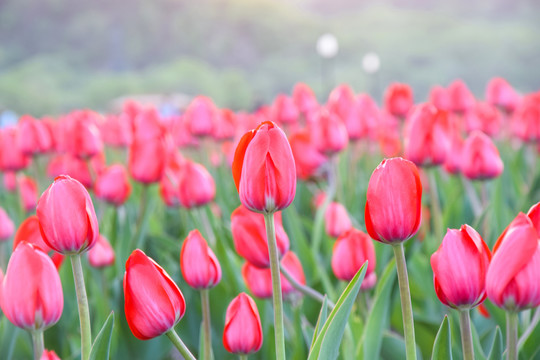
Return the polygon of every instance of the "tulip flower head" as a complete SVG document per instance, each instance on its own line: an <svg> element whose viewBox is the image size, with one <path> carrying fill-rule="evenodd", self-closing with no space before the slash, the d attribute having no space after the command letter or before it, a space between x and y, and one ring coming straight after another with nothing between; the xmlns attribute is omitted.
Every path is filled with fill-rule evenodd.
<svg viewBox="0 0 540 360"><path fill-rule="evenodd" d="M468 178L474 180L478 180L489 179L497 177L503 172L504 166L498 150L492 140L485 134L477 130L472 132L463 145L462 154L462 162L461 169L463 174Z"/></svg>
<svg viewBox="0 0 540 360"><path fill-rule="evenodd" d="M97 268L101 268L113 265L115 261L115 254L114 250L108 240L103 236L99 235L98 239L95 245L88 252L88 260L91 266Z"/></svg>
<svg viewBox="0 0 540 360"><path fill-rule="evenodd" d="M126 168L120 164L115 164L105 169L97 178L94 185L94 188L96 196L101 199L116 206L122 205L128 198L131 192L131 186Z"/></svg>
<svg viewBox="0 0 540 360"><path fill-rule="evenodd" d="M182 246L180 257L180 265L183 277L190 286L196 289L206 289L211 288L217 285L221 279L222 274L220 265L215 255L198 230L194 230L189 233Z"/></svg>
<svg viewBox="0 0 540 360"><path fill-rule="evenodd" d="M11 219L7 213L4 209L0 207L0 242L2 242L6 241L13 235L14 231L15 230L13 221Z"/></svg>
<svg viewBox="0 0 540 360"><path fill-rule="evenodd" d="M255 302L246 293L240 293L229 305L226 312L225 326L223 336L223 342L225 349L229 352L236 354L247 354L256 352L262 347L263 336L259 313Z"/></svg>
<svg viewBox="0 0 540 360"><path fill-rule="evenodd" d="M325 229L327 234L331 237L337 238L342 234L352 228L352 224L346 208L345 208L343 204L336 202L331 202L328 206L325 212Z"/></svg>
<svg viewBox="0 0 540 360"><path fill-rule="evenodd" d="M262 123L255 129L245 134L241 139L236 150L233 163L233 177L242 203L252 211L270 213L286 208L291 204L294 198L296 189L296 168L290 145L283 131L272 122L268 121Z"/></svg>
<svg viewBox="0 0 540 360"><path fill-rule="evenodd" d="M55 352L56 351L51 350L49 351L45 349L40 359L41 360L61 360Z"/></svg>

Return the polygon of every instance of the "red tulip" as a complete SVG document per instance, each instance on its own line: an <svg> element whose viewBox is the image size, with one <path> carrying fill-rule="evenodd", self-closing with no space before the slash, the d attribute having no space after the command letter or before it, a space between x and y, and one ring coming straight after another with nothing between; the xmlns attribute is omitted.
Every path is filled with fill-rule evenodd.
<svg viewBox="0 0 540 360"><path fill-rule="evenodd" d="M434 275L434 285L437 296L442 303L448 306L459 309L466 309L474 307L483 302L486 296L485 281L491 256L489 249L478 233L468 225L463 225L459 230L449 228L439 248L431 257L431 264Z"/></svg>
<svg viewBox="0 0 540 360"><path fill-rule="evenodd" d="M451 110L457 113L464 113L468 111L474 107L475 101L474 95L470 91L466 85L462 80L459 79L454 81L448 86L448 90L451 102Z"/></svg>
<svg viewBox="0 0 540 360"><path fill-rule="evenodd" d="M257 351L262 347L263 335L259 313L255 302L246 293L240 293L229 305L227 309L223 337L224 348L229 352L237 354L249 354Z"/></svg>
<svg viewBox="0 0 540 360"><path fill-rule="evenodd" d="M4 177L3 179L4 187L7 191L12 193L16 191L17 189L17 184L16 173L12 171L8 171L4 172Z"/></svg>
<svg viewBox="0 0 540 360"><path fill-rule="evenodd" d="M505 111L510 112L514 111L518 106L520 101L520 97L517 93L512 87L505 79L496 77L491 79L488 84L486 90L486 100L489 104L503 108Z"/></svg>
<svg viewBox="0 0 540 360"><path fill-rule="evenodd" d="M183 277L190 286L196 289L206 289L211 288L217 285L221 279L222 272L219 262L215 255L198 230L194 230L189 233L182 246L180 257L180 265Z"/></svg>
<svg viewBox="0 0 540 360"><path fill-rule="evenodd" d="M365 220L367 232L373 239L385 243L395 243L407 240L417 232L421 221L421 205L422 187L417 167L411 162L401 158L393 158L384 160L373 172L368 185L365 212Z"/></svg>
<svg viewBox="0 0 540 360"><path fill-rule="evenodd" d="M473 131L465 141L462 152L462 162L461 169L464 175L470 179L489 179L497 177L503 172L504 166L498 150L492 140L486 135L479 131Z"/></svg>
<svg viewBox="0 0 540 360"><path fill-rule="evenodd" d="M352 228L339 237L334 245L332 259L331 263L333 272L338 279L346 281L350 281L366 261L368 261L365 277L360 288L365 289L372 288L375 284L377 278L375 272L376 262L375 249L371 238L365 232Z"/></svg>
<svg viewBox="0 0 540 360"><path fill-rule="evenodd" d="M30 155L48 152L48 151L52 149L53 143L52 137L45 124L28 115L24 115L19 120L17 126L19 130L18 133L18 146L22 153L26 155Z"/></svg>
<svg viewBox="0 0 540 360"><path fill-rule="evenodd" d="M11 127L9 128L0 129L0 170L4 172L9 171L18 171L25 168L29 165L31 158L24 154L20 148L17 141L18 137L19 129Z"/></svg>
<svg viewBox="0 0 540 360"><path fill-rule="evenodd" d="M512 124L513 133L524 141L532 141L537 142L540 138L540 91L525 96L521 104L514 113Z"/></svg>
<svg viewBox="0 0 540 360"><path fill-rule="evenodd" d="M292 95L294 102L299 110L302 114L306 115L318 109L319 105L313 92L307 85L302 83L297 83L294 87Z"/></svg>
<svg viewBox="0 0 540 360"><path fill-rule="evenodd" d="M36 207L37 200L38 196L38 192L37 185L33 178L26 176L20 176L18 179L18 183L20 194L20 199L24 209L27 213L33 211Z"/></svg>
<svg viewBox="0 0 540 360"><path fill-rule="evenodd" d="M196 96L188 106L184 114L184 120L190 132L195 136L208 136L212 135L213 129L216 123L216 119L218 115L218 110L210 98L203 96Z"/></svg>
<svg viewBox="0 0 540 360"><path fill-rule="evenodd" d="M260 268L266 268L270 267L267 239L264 220L264 215L252 212L241 204L231 215L231 230L236 251L244 258L252 264ZM289 249L289 239L282 226L281 213L277 212L274 217L277 247L280 256L284 255Z"/></svg>
<svg viewBox="0 0 540 360"><path fill-rule="evenodd" d="M437 86L432 87L429 96L429 100L437 109L445 111L451 111L451 101L448 90L443 87L439 85L435 85Z"/></svg>
<svg viewBox="0 0 540 360"><path fill-rule="evenodd" d="M309 124L309 129L313 142L318 150L325 155L332 155L346 148L348 144L348 133L344 123L336 114L328 112L325 108L321 108L314 118Z"/></svg>
<svg viewBox="0 0 540 360"><path fill-rule="evenodd" d="M92 247L97 240L99 233L98 223L93 204L87 191L80 182L68 176L59 176L42 195L38 202L37 209L37 214L43 239L48 246L59 253L66 254L81 253Z"/></svg>
<svg viewBox="0 0 540 360"><path fill-rule="evenodd" d="M462 159L462 152L464 144L464 141L458 131L450 131L449 138L449 145L445 159L444 168L448 173L452 174L456 174L461 171Z"/></svg>
<svg viewBox="0 0 540 360"><path fill-rule="evenodd" d="M484 102L477 102L471 111L468 112L464 115L467 132L471 132L475 130L479 130L490 136L494 136L500 131L502 119L496 107Z"/></svg>
<svg viewBox="0 0 540 360"><path fill-rule="evenodd" d="M282 94L279 94L274 100L272 107L272 121L278 124L292 124L296 122L300 114L298 109L292 98Z"/></svg>
<svg viewBox="0 0 540 360"><path fill-rule="evenodd" d="M180 203L183 207L190 208L202 206L212 201L215 197L216 190L214 181L211 175L203 165L187 160L180 166L178 181L178 185L179 191L178 195Z"/></svg>
<svg viewBox="0 0 540 360"><path fill-rule="evenodd" d="M101 268L110 266L114 264L115 260L115 254L114 250L108 240L100 234L94 246L88 251L88 260L90 265L96 268Z"/></svg>
<svg viewBox="0 0 540 360"><path fill-rule="evenodd" d="M486 276L486 287L487 295L494 304L509 311L519 311L540 306L540 283L537 278L540 271L540 249L539 234L530 218L521 212L505 230L499 238L493 249L493 256ZM538 219L537 211L533 207L531 217Z"/></svg>
<svg viewBox="0 0 540 360"><path fill-rule="evenodd" d="M133 136L132 119L127 114L123 113L117 116L115 115L108 115L104 121L100 123L100 130L104 143L110 146L115 147L124 148L130 146L133 140Z"/></svg>
<svg viewBox="0 0 540 360"><path fill-rule="evenodd" d="M49 351L45 349L40 359L41 360L61 360L55 352L51 350L52 351Z"/></svg>
<svg viewBox="0 0 540 360"><path fill-rule="evenodd" d="M13 234L15 229L14 227L14 223L13 222L7 213L4 209L0 207L0 242L4 242L8 240Z"/></svg>
<svg viewBox="0 0 540 360"><path fill-rule="evenodd" d="M329 111L335 114L340 117L344 122L348 115L348 114L354 106L355 98L354 92L350 86L346 84L342 84L333 89L329 96L328 100L326 105Z"/></svg>
<svg viewBox="0 0 540 360"><path fill-rule="evenodd" d="M219 141L230 140L234 139L236 129L235 128L237 122L236 115L232 110L228 109L222 109L218 110L218 114L216 118L216 123L212 133L213 139Z"/></svg>
<svg viewBox="0 0 540 360"><path fill-rule="evenodd" d="M293 133L289 138L291 148L296 166L297 176L302 179L307 179L316 175L317 171L327 161L327 157L318 151L316 146L313 142L310 132L306 129Z"/></svg>
<svg viewBox="0 0 540 360"><path fill-rule="evenodd" d="M97 124L101 119L101 115L95 112L88 110L77 110L67 115L60 123L60 132L62 136L62 142L60 145L61 149L64 150L77 157L83 159L89 158L102 152L103 150L103 144Z"/></svg>
<svg viewBox="0 0 540 360"><path fill-rule="evenodd" d="M325 214L325 225L326 233L331 237L337 238L342 234L352 228L352 224L350 219L346 208L340 203L336 202L331 202L327 208Z"/></svg>
<svg viewBox="0 0 540 360"><path fill-rule="evenodd" d="M127 322L134 336L142 340L146 340L157 337L173 328L178 323L185 313L185 300L179 288L161 266L137 248L127 260L123 283L124 293L124 308Z"/></svg>
<svg viewBox="0 0 540 360"><path fill-rule="evenodd" d="M400 83L392 83L386 90L384 97L384 102L386 110L391 114L398 117L403 117L407 114L409 110L414 104L412 88L409 85Z"/></svg>
<svg viewBox="0 0 540 360"><path fill-rule="evenodd" d="M272 122L267 121L262 123L255 129L245 134L241 139L236 149L233 165L233 175L237 189L239 193L241 202L248 208L253 211L269 213L286 208L292 203L296 190L296 168L290 145L283 131Z"/></svg>
<svg viewBox="0 0 540 360"><path fill-rule="evenodd" d="M354 101L343 119L348 134L348 138L352 141L374 136L374 130L380 118L380 112L374 100L368 94L360 94Z"/></svg>
<svg viewBox="0 0 540 360"><path fill-rule="evenodd" d="M94 189L96 197L117 206L121 205L128 199L131 192L131 185L129 181L128 174L124 166L120 164L114 164L105 169L97 178L94 185Z"/></svg>
<svg viewBox="0 0 540 360"><path fill-rule="evenodd" d="M59 319L63 310L63 293L59 275L52 261L44 252L30 244L23 242L12 253L5 276L2 283L0 295L0 305L5 315L15 326L32 331L45 329L55 324Z"/></svg>

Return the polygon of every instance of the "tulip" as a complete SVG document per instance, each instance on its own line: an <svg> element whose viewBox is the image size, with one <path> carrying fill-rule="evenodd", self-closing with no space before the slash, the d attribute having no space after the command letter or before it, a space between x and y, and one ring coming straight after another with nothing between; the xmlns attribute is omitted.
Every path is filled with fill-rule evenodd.
<svg viewBox="0 0 540 360"><path fill-rule="evenodd" d="M37 200L38 196L38 192L37 185L33 178L26 176L20 176L18 179L18 183L20 194L21 202L24 210L28 213L33 211L36 207Z"/></svg>
<svg viewBox="0 0 540 360"><path fill-rule="evenodd" d="M400 117L404 117L408 113L409 109L413 106L414 102L412 89L409 85L400 83L392 83L386 90L384 97L384 101L385 107L388 112L394 116Z"/></svg>
<svg viewBox="0 0 540 360"><path fill-rule="evenodd" d="M346 84L342 84L333 89L329 96L326 106L330 112L335 114L344 121L348 116L349 112L353 109L355 101L355 96L354 92L350 86Z"/></svg>
<svg viewBox="0 0 540 360"><path fill-rule="evenodd" d="M540 127L539 123L540 115L540 91L535 93L527 95L524 97L522 102L515 112L513 117L512 126L513 133L524 141L537 142L540 138Z"/></svg>
<svg viewBox="0 0 540 360"><path fill-rule="evenodd" d="M302 83L297 83L294 87L292 95L294 102L301 113L305 116L316 110L319 106L318 102L312 90L307 85Z"/></svg>
<svg viewBox="0 0 540 360"><path fill-rule="evenodd" d="M369 236L363 232L356 229L352 228L339 237L334 245L332 259L331 263L333 272L338 279L349 282L367 260L368 264L366 271L365 278L361 286L362 289L369 289L374 286L377 278L375 272L376 263L375 248Z"/></svg>
<svg viewBox="0 0 540 360"><path fill-rule="evenodd" d="M319 151L324 154L330 156L343 150L348 144L348 136L347 129L341 118L325 109L321 107L321 109L310 123L309 130L312 136L313 142Z"/></svg>
<svg viewBox="0 0 540 360"><path fill-rule="evenodd" d="M265 230L264 215L251 212L241 204L231 215L231 230L236 251L245 259L255 266L261 268L268 268L270 264L268 248L267 237ZM281 213L277 212L275 218L277 247L280 256L282 256L289 250L289 239L282 226Z"/></svg>
<svg viewBox="0 0 540 360"><path fill-rule="evenodd" d="M4 242L8 240L13 234L15 229L14 228L14 224L13 222L7 213L4 209L0 207L0 242Z"/></svg>
<svg viewBox="0 0 540 360"><path fill-rule="evenodd" d="M464 144L464 141L459 132L455 131L450 131L449 138L449 145L443 166L446 171L451 174L457 174L461 171L462 161L462 152Z"/></svg>
<svg viewBox="0 0 540 360"><path fill-rule="evenodd" d="M246 293L240 293L229 305L226 312L225 326L223 336L223 341L226 351L237 354L249 354L257 351L262 347L263 336L259 313L255 302Z"/></svg>
<svg viewBox="0 0 540 360"><path fill-rule="evenodd" d="M61 360L56 353L52 350L48 351L49 350L44 350L40 360Z"/></svg>
<svg viewBox="0 0 540 360"><path fill-rule="evenodd" d="M122 205L128 198L131 192L131 185L129 181L128 174L124 166L120 164L115 164L105 169L97 178L94 185L95 196L116 206Z"/></svg>
<svg viewBox="0 0 540 360"><path fill-rule="evenodd" d="M347 231L352 228L352 224L347 211L345 207L341 203L335 202L331 202L328 206L325 212L325 223L326 233L331 237L336 238Z"/></svg>
<svg viewBox="0 0 540 360"><path fill-rule="evenodd" d="M194 230L189 233L182 246L180 257L180 265L183 277L190 286L196 289L206 289L211 288L217 285L221 279L221 267L215 255L201 234L198 230Z"/></svg>
<svg viewBox="0 0 540 360"><path fill-rule="evenodd" d="M29 155L44 153L52 149L53 143L52 137L45 124L28 115L24 115L19 120L17 126L19 130L18 133L18 146L22 153Z"/></svg>
<svg viewBox="0 0 540 360"><path fill-rule="evenodd" d="M178 186L179 190L178 197L181 205L187 208L190 208L202 206L208 203L214 199L216 190L214 181L211 175L203 165L187 160L180 166L178 181Z"/></svg>
<svg viewBox="0 0 540 360"><path fill-rule="evenodd" d="M312 140L312 137L307 129L305 129L293 133L289 138L289 141L295 162L297 174L298 177L305 180L316 175L318 171L327 160L327 157L318 151L316 146Z"/></svg>
<svg viewBox="0 0 540 360"><path fill-rule="evenodd" d="M299 115L299 111L297 107L292 98L282 94L279 94L274 100L272 107L272 113L271 117L274 122L278 124L291 124L295 123L298 119Z"/></svg>
<svg viewBox="0 0 540 360"><path fill-rule="evenodd" d="M451 100L447 89L439 85L435 85L437 86L432 87L430 91L429 98L429 102L433 104L437 109L445 111L451 111Z"/></svg>
<svg viewBox="0 0 540 360"><path fill-rule="evenodd" d="M212 135L213 129L217 121L218 114L218 110L210 98L203 96L197 96L192 101L187 108L184 115L184 120L191 134L199 137Z"/></svg>
<svg viewBox="0 0 540 360"><path fill-rule="evenodd" d="M114 250L107 239L103 236L99 235L98 239L94 247L91 248L88 252L88 260L90 265L96 268L101 268L110 266L114 264L115 260L115 254Z"/></svg>
<svg viewBox="0 0 540 360"><path fill-rule="evenodd" d="M462 152L462 164L461 169L463 173L467 178L480 180L485 179L489 179L497 177L502 173L504 166L498 150L492 140L486 135L479 131L474 131L469 135L464 144Z"/></svg>
<svg viewBox="0 0 540 360"><path fill-rule="evenodd" d="M97 124L101 119L101 115L95 112L88 110L77 110L69 114L63 119L60 122L61 143L60 148L81 159L87 159L103 151L103 142Z"/></svg>
<svg viewBox="0 0 540 360"><path fill-rule="evenodd" d="M7 191L12 193L16 191L17 189L17 184L16 173L12 171L5 171L4 174L3 181L4 187Z"/></svg>
<svg viewBox="0 0 540 360"><path fill-rule="evenodd" d="M497 108L485 102L477 102L471 111L467 112L464 117L467 131L471 132L475 130L479 130L490 136L495 136L500 130L502 120Z"/></svg>
<svg viewBox="0 0 540 360"><path fill-rule="evenodd" d="M505 79L496 77L491 79L487 85L485 98L488 103L495 106L498 106L508 112L514 111L518 106L520 101L520 97L517 93L512 87Z"/></svg>
<svg viewBox="0 0 540 360"><path fill-rule="evenodd" d="M129 146L133 140L132 120L127 114L123 113L117 116L113 115L108 115L105 120L100 125L100 131L104 143L112 147L124 148Z"/></svg>
<svg viewBox="0 0 540 360"><path fill-rule="evenodd" d="M398 120L392 115L386 111L382 111L380 115L380 120L377 124L374 131L375 137L380 146L382 152L385 157L391 157L398 156L402 151L401 136L400 136Z"/></svg>
<svg viewBox="0 0 540 360"><path fill-rule="evenodd" d="M448 87L448 92L450 97L451 105L451 110L457 113L465 113L474 107L475 103L475 98L466 85L462 80L458 79L451 83Z"/></svg>
<svg viewBox="0 0 540 360"><path fill-rule="evenodd" d="M31 158L24 154L21 150L18 144L19 129L12 127L8 128L0 129L0 170L4 172L9 171L18 171L27 167L30 163Z"/></svg>
<svg viewBox="0 0 540 360"><path fill-rule="evenodd" d="M222 109L218 111L218 115L216 118L216 123L214 128L212 134L213 139L219 141L231 140L234 139L236 129L235 127L237 122L236 115L232 110L228 109Z"/></svg>
<svg viewBox="0 0 540 360"><path fill-rule="evenodd" d="M349 140L353 141L368 137L374 136L373 132L376 125L379 120L380 112L374 100L368 94L359 94L352 104L351 107L343 119L348 135Z"/></svg>

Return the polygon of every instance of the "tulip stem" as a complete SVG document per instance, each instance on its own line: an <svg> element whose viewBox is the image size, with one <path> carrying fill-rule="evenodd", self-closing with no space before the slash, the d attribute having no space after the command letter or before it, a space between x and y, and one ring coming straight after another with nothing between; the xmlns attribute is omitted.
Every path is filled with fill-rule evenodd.
<svg viewBox="0 0 540 360"><path fill-rule="evenodd" d="M210 306L209 297L209 289L203 289L200 291L201 295L201 299L203 319L204 343L204 360L210 360L213 358L212 353L211 328Z"/></svg>
<svg viewBox="0 0 540 360"><path fill-rule="evenodd" d="M439 244L442 242L443 235L442 234L443 227L442 222L442 215L439 196L438 193L436 177L435 171L437 171L437 167L433 167L429 173L429 179L430 187L429 185L430 195L430 200L431 208L433 216L433 222L434 230L433 232Z"/></svg>
<svg viewBox="0 0 540 360"><path fill-rule="evenodd" d="M165 333L167 336L183 357L184 359L189 360L197 360L194 356L183 342L174 329L175 328L170 328L172 329Z"/></svg>
<svg viewBox="0 0 540 360"><path fill-rule="evenodd" d="M202 224L210 243L211 247L215 248L216 242L216 238L211 225L210 220L205 209L203 207L199 207L198 206L197 211L201 220Z"/></svg>
<svg viewBox="0 0 540 360"><path fill-rule="evenodd" d="M248 359L248 355L246 354L239 354L239 360L246 360Z"/></svg>
<svg viewBox="0 0 540 360"><path fill-rule="evenodd" d="M540 320L540 307L538 308L537 308L529 325L525 331L523 333L518 342L518 349L522 347L524 343L525 342L536 327Z"/></svg>
<svg viewBox="0 0 540 360"><path fill-rule="evenodd" d="M264 216L269 251L270 263L272 282L274 314L275 341L276 355L276 360L283 360L286 358L285 351L283 317L283 310L281 284L280 278L279 263L275 231L274 218L274 213L265 213Z"/></svg>
<svg viewBox="0 0 540 360"><path fill-rule="evenodd" d="M404 330L404 335L406 346L406 359L408 360L417 359L414 328L414 323L411 299L406 263L403 244L401 241L400 243L393 245L393 249L396 261L402 311Z"/></svg>
<svg viewBox="0 0 540 360"><path fill-rule="evenodd" d="M334 156L329 159L328 166L327 174L328 172L327 189L324 200L320 207L318 207L315 217L314 230L312 242L312 251L315 256L318 256L320 246L322 239L323 226L324 216L326 210L335 197L336 191L336 174L337 170L336 165L337 158Z"/></svg>
<svg viewBox="0 0 540 360"><path fill-rule="evenodd" d="M40 360L43 354L44 350L44 339L43 330L37 330L31 332L33 344L34 355L34 359L36 360Z"/></svg>
<svg viewBox="0 0 540 360"><path fill-rule="evenodd" d="M145 223L146 221L148 205L148 199L149 185L143 184L141 195L141 199L140 208L137 221L136 227L135 238L136 244L135 248L143 249L144 241Z"/></svg>
<svg viewBox="0 0 540 360"><path fill-rule="evenodd" d="M518 316L517 312L507 312L506 316L507 318L507 348L508 360L517 360L518 358L517 337L518 339Z"/></svg>
<svg viewBox="0 0 540 360"><path fill-rule="evenodd" d="M472 336L470 322L470 309L460 310L460 326L462 343L463 359L466 360L474 360L474 353L473 349Z"/></svg>
<svg viewBox="0 0 540 360"><path fill-rule="evenodd" d="M322 304L324 301L324 295L323 295L314 289L306 285L299 283L288 271L283 265L280 265L281 272L284 276L295 289L317 301ZM327 305L330 311L334 309L335 305L332 301L327 298Z"/></svg>
<svg viewBox="0 0 540 360"><path fill-rule="evenodd" d="M89 309L88 301L82 267L80 254L70 255L76 291L79 314L81 334L81 359L85 360L89 359L92 342L91 339L91 327Z"/></svg>

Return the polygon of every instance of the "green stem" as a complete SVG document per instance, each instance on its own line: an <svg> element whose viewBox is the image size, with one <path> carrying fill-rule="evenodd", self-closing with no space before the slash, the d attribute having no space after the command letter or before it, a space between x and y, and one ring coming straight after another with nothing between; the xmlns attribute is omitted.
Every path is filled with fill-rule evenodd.
<svg viewBox="0 0 540 360"><path fill-rule="evenodd" d="M216 238L214 233L207 213L203 207L198 207L196 209L202 222L203 227L205 231L207 237L208 237L211 247L214 248L216 243Z"/></svg>
<svg viewBox="0 0 540 360"><path fill-rule="evenodd" d="M37 330L31 332L34 354L34 359L36 360L40 360L43 354L44 350L44 341L43 330Z"/></svg>
<svg viewBox="0 0 540 360"><path fill-rule="evenodd" d="M246 360L248 359L248 355L246 354L239 354L239 360Z"/></svg>
<svg viewBox="0 0 540 360"><path fill-rule="evenodd" d="M470 204L474 214L475 218L478 218L482 213L482 205L477 193L471 181L464 178L462 178L463 185L467 194Z"/></svg>
<svg viewBox="0 0 540 360"><path fill-rule="evenodd" d="M322 304L324 300L324 295L323 295L314 289L306 285L299 283L288 271L283 265L280 265L281 272L287 280L295 289L321 303ZM327 305L330 311L336 306L331 300L327 299Z"/></svg>
<svg viewBox="0 0 540 360"><path fill-rule="evenodd" d="M335 196L336 190L336 171L337 173L336 164L337 159L335 156L329 159L328 178L328 184L324 202L322 204L317 210L315 217L314 230L312 242L312 251L314 255L318 256L321 243L324 223L324 215L328 207L333 200Z"/></svg>
<svg viewBox="0 0 540 360"><path fill-rule="evenodd" d="M393 249L396 261L399 286L404 329L404 335L406 346L406 359L408 360L417 359L414 328L414 323L411 299L406 264L403 243L401 242L393 246Z"/></svg>
<svg viewBox="0 0 540 360"><path fill-rule="evenodd" d="M532 319L527 328L523 333L518 342L518 349L522 347L524 343L535 329L537 325L540 321L540 307L538 308L537 308L534 314Z"/></svg>
<svg viewBox="0 0 540 360"><path fill-rule="evenodd" d="M286 358L285 351L283 317L283 310L281 284L279 266L279 259L276 240L274 221L274 213L265 213L264 215L267 238L269 252L273 294L274 318L275 338L276 360L283 360Z"/></svg>
<svg viewBox="0 0 540 360"><path fill-rule="evenodd" d="M144 184L142 189L141 196L141 200L139 213L137 221L135 236L134 238L136 242L136 248L142 249L144 242L144 238L145 219L147 218L146 214L148 207L148 199L149 185Z"/></svg>
<svg viewBox="0 0 540 360"><path fill-rule="evenodd" d="M204 360L210 360L213 358L212 353L211 328L210 306L209 297L209 289L203 289L200 291L201 295L201 299L203 318L204 343Z"/></svg>
<svg viewBox="0 0 540 360"><path fill-rule="evenodd" d="M196 360L196 359L186 346L178 335L173 328L166 333L167 336L183 357L184 359L189 360Z"/></svg>
<svg viewBox="0 0 540 360"><path fill-rule="evenodd" d="M508 360L517 360L518 358L517 337L518 339L518 316L517 312L507 312L506 316L507 320L507 348Z"/></svg>
<svg viewBox="0 0 540 360"><path fill-rule="evenodd" d="M474 353L473 349L472 336L470 322L470 309L460 310L460 326L462 343L463 359L466 360L474 360Z"/></svg>
<svg viewBox="0 0 540 360"><path fill-rule="evenodd" d="M89 308L84 279L81 261L81 254L70 255L71 260L76 292L79 314L81 334L81 360L88 360L89 358L91 347L91 328Z"/></svg>
<svg viewBox="0 0 540 360"><path fill-rule="evenodd" d="M434 233L439 244L442 242L442 229L443 231L442 222L442 215L439 196L438 194L436 176L435 172L438 168L434 167L429 172L429 180L430 184L429 188L430 192L430 201L433 219Z"/></svg>

